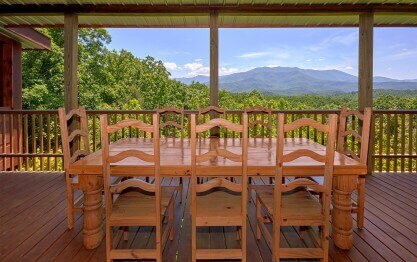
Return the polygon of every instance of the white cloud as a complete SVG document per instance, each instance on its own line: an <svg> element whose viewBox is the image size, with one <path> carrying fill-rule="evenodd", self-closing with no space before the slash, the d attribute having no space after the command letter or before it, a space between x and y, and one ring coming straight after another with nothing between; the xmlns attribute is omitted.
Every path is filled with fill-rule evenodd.
<svg viewBox="0 0 417 262"><path fill-rule="evenodd" d="M265 67L274 68L279 66L275 64L269 64L271 65L268 65Z"/></svg>
<svg viewBox="0 0 417 262"><path fill-rule="evenodd" d="M194 77L200 75L209 76L210 72L210 68L208 67L199 67L198 69L192 70L192 71L187 73L187 77Z"/></svg>
<svg viewBox="0 0 417 262"><path fill-rule="evenodd" d="M311 59L307 59L306 62L311 62L312 60Z"/></svg>
<svg viewBox="0 0 417 262"><path fill-rule="evenodd" d="M165 62L163 63L165 67L168 71L172 71L181 70L181 67L178 67L176 63L174 62Z"/></svg>
<svg viewBox="0 0 417 262"><path fill-rule="evenodd" d="M271 52L253 52L251 53L246 53L238 56L238 58L256 58L263 57L271 54L269 53Z"/></svg>
<svg viewBox="0 0 417 262"><path fill-rule="evenodd" d="M346 65L345 70L353 70L353 67L351 66L347 66Z"/></svg>
<svg viewBox="0 0 417 262"><path fill-rule="evenodd" d="M192 63L188 63L183 66L186 69L193 71L198 70L204 67L202 63L194 62Z"/></svg>
<svg viewBox="0 0 417 262"><path fill-rule="evenodd" d="M219 70L219 75L227 75L235 73L239 72L238 71L238 69L237 68L233 68L221 67Z"/></svg>
<svg viewBox="0 0 417 262"><path fill-rule="evenodd" d="M198 62L200 62L204 60L200 58L199 58L198 58L193 61Z"/></svg>
<svg viewBox="0 0 417 262"><path fill-rule="evenodd" d="M324 61L326 59L322 58L319 58L318 61Z"/></svg>

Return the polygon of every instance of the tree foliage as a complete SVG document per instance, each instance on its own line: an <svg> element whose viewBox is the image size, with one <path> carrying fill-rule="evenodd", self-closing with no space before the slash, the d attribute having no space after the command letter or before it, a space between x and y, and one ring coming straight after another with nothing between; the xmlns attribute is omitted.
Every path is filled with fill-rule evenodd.
<svg viewBox="0 0 417 262"><path fill-rule="evenodd" d="M184 105L185 109L195 109L209 105L209 89L206 85L198 83L186 85L170 78L170 74L161 62L150 56L143 58L136 57L130 52L126 50L117 51L108 49L107 45L111 42L111 37L105 29L79 29L78 63L79 103L90 109L154 109L158 107ZM23 57L23 104L25 109L55 109L64 104L64 50L63 29L42 29L42 32L50 36L52 47L51 51L25 51ZM242 109L246 106L262 105L267 107L270 103L274 109L338 109L344 104L351 108L357 107L357 93L328 96L308 95L289 97L261 93L255 90L247 93L233 93L222 89L219 94L219 105L228 109ZM396 109L417 108L417 92L409 91L398 92L388 91L379 91L375 93L374 108L379 109Z"/></svg>

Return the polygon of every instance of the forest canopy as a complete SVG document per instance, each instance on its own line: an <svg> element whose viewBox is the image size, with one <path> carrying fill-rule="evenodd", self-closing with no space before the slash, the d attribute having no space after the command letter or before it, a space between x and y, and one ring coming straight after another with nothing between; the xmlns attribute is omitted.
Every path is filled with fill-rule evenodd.
<svg viewBox="0 0 417 262"><path fill-rule="evenodd" d="M84 106L88 109L154 109L158 107L184 105L185 109L193 109L209 106L209 89L206 85L199 83L194 83L187 85L170 78L170 74L164 66L162 61L155 60L151 55L143 58L136 57L130 52L126 50L109 50L108 45L111 41L111 37L106 29L84 29L79 29L78 79L79 97L79 104ZM64 104L64 49L63 30L56 28L38 30L51 37L51 51L25 51L23 55L23 109L55 109ZM274 109L338 109L344 104L351 108L357 108L357 93L353 93L328 96L317 95L285 96L269 95L255 90L247 93L234 93L224 90L220 90L219 97L220 106L229 109L241 109L247 106L271 104ZM374 109L417 109L417 91L384 91L380 90L374 94Z"/></svg>

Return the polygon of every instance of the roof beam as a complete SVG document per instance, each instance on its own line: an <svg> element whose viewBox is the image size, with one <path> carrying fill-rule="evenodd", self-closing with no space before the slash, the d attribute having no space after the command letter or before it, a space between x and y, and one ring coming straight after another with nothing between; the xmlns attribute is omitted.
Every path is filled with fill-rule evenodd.
<svg viewBox="0 0 417 262"><path fill-rule="evenodd" d="M260 5L172 5L140 5L126 4L128 5L114 4L109 5L99 4L95 5L91 4L78 5L74 4L65 5L61 4L41 4L37 5L31 4L12 4L10 5L0 4L0 15L12 15L35 14L44 15L69 13L68 12L79 14L104 14L115 13L119 14L150 13L194 13L198 12L205 13L212 11L225 12L262 12L260 13L282 12L286 13L290 12L305 13L320 12L331 13L360 12L403 12L417 12L417 4L302 4L282 5L278 4Z"/></svg>
<svg viewBox="0 0 417 262"><path fill-rule="evenodd" d="M219 25L219 28L325 28L344 27L342 28L351 27L358 27L360 23L348 24L315 24L303 25L281 24L265 24L245 23L240 24L225 24ZM79 24L79 28L209 28L209 25L201 24L167 25L151 24L145 25L141 25L109 24ZM6 28L64 28L64 24L25 24L15 25L12 24L3 26ZM374 24L374 27L417 27L417 24L397 23L399 24Z"/></svg>
<svg viewBox="0 0 417 262"><path fill-rule="evenodd" d="M47 36L43 34L32 28L16 27L8 27L7 29L15 34L32 42L33 42L38 45L47 50L51 50L51 39Z"/></svg>

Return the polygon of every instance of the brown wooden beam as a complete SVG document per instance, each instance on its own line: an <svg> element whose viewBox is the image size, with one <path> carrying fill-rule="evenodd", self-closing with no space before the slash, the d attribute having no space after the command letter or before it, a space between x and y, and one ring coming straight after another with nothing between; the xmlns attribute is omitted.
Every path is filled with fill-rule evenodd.
<svg viewBox="0 0 417 262"><path fill-rule="evenodd" d="M31 4L23 5L25 4L0 5L0 15L15 14L60 14L69 13L84 14L89 13L93 14L106 13L164 13L168 12L179 13L197 12L206 13L211 11L230 12L260 12L264 13L271 12L295 12L300 13L323 12L341 13L342 12L415 12L417 11L417 3L415 4L283 4L264 4L254 5L250 4L232 5L145 5L128 4L124 5L120 4L85 4L81 5L75 4L70 4L66 5L62 4L38 4L40 5Z"/></svg>
<svg viewBox="0 0 417 262"><path fill-rule="evenodd" d="M78 76L77 72L78 62L78 19L77 15L71 14L65 14L64 37L64 72L65 94L65 107L67 111L78 107Z"/></svg>
<svg viewBox="0 0 417 262"><path fill-rule="evenodd" d="M240 24L225 24L219 25L219 28L355 28L359 26L359 23L349 24L316 24L302 25L280 24L265 24L245 23ZM209 24L197 24L175 25L160 25L156 24L138 25L112 24L79 24L79 28L209 28ZM3 26L6 28L63 28L65 24L24 24L16 25L11 24ZM417 24L410 24L405 23L401 24L374 24L374 27L417 27Z"/></svg>
<svg viewBox="0 0 417 262"><path fill-rule="evenodd" d="M210 106L218 106L218 83L219 73L218 75L219 69L219 53L218 46L219 42L218 23L218 14L216 11L212 11L210 15Z"/></svg>
<svg viewBox="0 0 417 262"><path fill-rule="evenodd" d="M218 25L219 19L217 11L211 11L210 16L210 106L218 106L219 80L219 38ZM212 129L211 136L219 136L219 130L219 128ZM211 114L211 118L217 118L219 114Z"/></svg>
<svg viewBox="0 0 417 262"><path fill-rule="evenodd" d="M373 87L373 30L374 32L373 26L374 16L372 12L368 12L360 15L359 36L359 74L358 72L359 79L358 102L358 106L361 111L366 107L372 107Z"/></svg>
<svg viewBox="0 0 417 262"><path fill-rule="evenodd" d="M358 104L359 111L363 111L367 106L372 108L373 98L373 35L374 31L373 27L374 19L374 15L371 11L360 15L359 32L359 70L358 77L359 75ZM368 166L367 170L368 174L372 174L373 168L371 165L372 161L372 155L374 144L374 139L373 130L371 130L371 134L369 143L369 147L367 159Z"/></svg>
<svg viewBox="0 0 417 262"><path fill-rule="evenodd" d="M51 39L47 36L39 32L32 28L26 27L16 27L11 26L7 27L7 29L12 32L28 40L33 42L47 50L51 50Z"/></svg>

